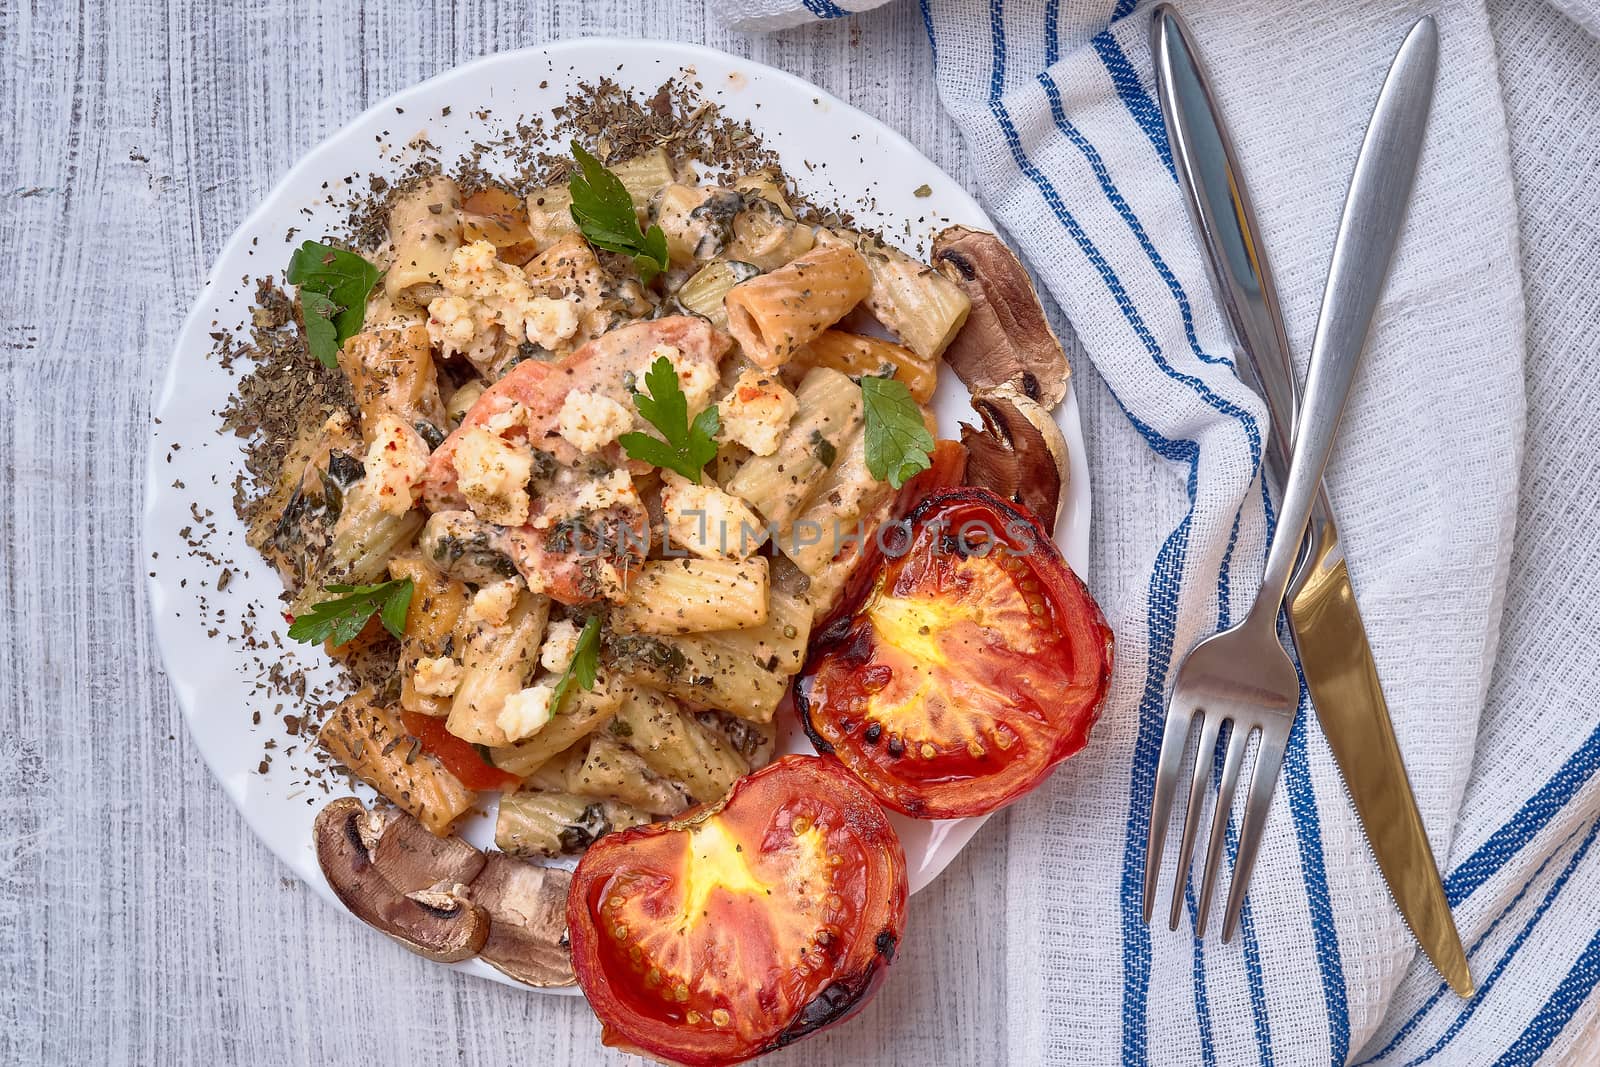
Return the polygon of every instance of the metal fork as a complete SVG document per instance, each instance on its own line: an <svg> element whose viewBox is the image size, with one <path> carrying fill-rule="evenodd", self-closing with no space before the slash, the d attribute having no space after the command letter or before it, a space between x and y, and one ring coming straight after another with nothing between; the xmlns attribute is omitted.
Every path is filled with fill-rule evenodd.
<svg viewBox="0 0 1600 1067"><path fill-rule="evenodd" d="M1405 140L1416 119L1415 100L1386 83L1357 160L1333 252L1279 517L1256 598L1244 621L1199 643L1180 665L1166 719L1151 809L1142 908L1147 923L1153 907L1166 829L1192 723L1201 720L1201 736L1190 787L1169 922L1176 930L1211 763L1223 724L1230 726L1202 881L1195 932L1203 935L1222 856L1226 830L1250 734L1261 736L1245 806L1224 921L1223 940L1232 938L1301 693L1297 672L1277 633L1278 618L1392 252L1415 164L1416 148Z"/></svg>

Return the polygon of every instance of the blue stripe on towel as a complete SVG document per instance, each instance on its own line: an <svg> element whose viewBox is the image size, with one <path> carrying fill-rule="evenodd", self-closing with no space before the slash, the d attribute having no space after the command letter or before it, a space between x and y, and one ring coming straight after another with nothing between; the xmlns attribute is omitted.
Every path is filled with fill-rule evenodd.
<svg viewBox="0 0 1600 1067"><path fill-rule="evenodd" d="M1528 1028L1497 1062L1496 1067L1519 1067L1534 1063L1547 1052L1554 1041L1566 1027L1579 1007L1586 1001L1600 982L1600 931L1597 931L1571 969L1533 1020Z"/></svg>
<svg viewBox="0 0 1600 1067"><path fill-rule="evenodd" d="M1112 22L1118 21L1132 13L1137 5L1137 0L1117 0L1116 6L1112 14Z"/></svg>
<svg viewBox="0 0 1600 1067"><path fill-rule="evenodd" d="M1108 28L1092 37L1093 46L1110 76L1114 89L1153 146L1170 176L1176 181L1175 166L1167 140L1164 121L1159 107L1145 90L1137 72Z"/></svg>
<svg viewBox="0 0 1600 1067"><path fill-rule="evenodd" d="M1187 486L1191 508L1158 550L1150 582L1148 598L1149 666L1139 709L1139 734L1133 763L1136 795L1148 795L1153 788L1154 753L1159 739L1166 671L1176 627L1177 589L1181 584L1193 515L1199 451L1194 441L1169 441L1120 406L1153 450L1166 458L1188 463ZM1130 803L1129 829L1122 875L1124 970L1123 1062L1134 1067L1149 1062L1145 1016L1151 963L1149 930L1142 922L1138 898L1142 888L1142 856L1148 819L1146 803L1142 829L1137 799ZM1046 204L1105 282L1126 320L1148 349L1159 357L1159 347L1133 307L1120 280L1059 197L1059 193L1026 154L1002 98L1006 54L1002 0L991 0L989 7L993 54L989 106L1019 171L1036 187Z"/></svg>
<svg viewBox="0 0 1600 1067"><path fill-rule="evenodd" d="M1200 345L1194 326L1194 315L1186 291L1153 244L1143 226L1114 183L1100 153L1066 116L1060 90L1048 72L1042 72L1037 79L1046 93L1055 127L1080 151L1092 169L1105 196L1125 222L1176 301L1190 350L1201 362L1227 365L1228 360L1208 355ZM1247 969L1255 1028L1263 1064L1271 1062L1270 1027L1266 1018L1264 989L1260 987L1259 965L1255 970ZM1236 513L1221 565L1218 582L1219 629L1229 625L1229 569L1239 530L1239 517ZM1195 939L1196 1004L1202 1013L1199 1019L1203 1053L1211 1033L1201 940ZM1253 920L1246 927L1246 950L1259 962L1259 946L1255 941ZM1053 7L1046 7L1046 41L1054 41L1058 31ZM1237 832L1230 817L1228 853L1231 861L1237 850ZM1192 878L1185 877L1185 891L1190 900L1191 925L1195 922ZM1259 461L1259 431L1251 433L1253 461ZM1254 420L1243 414L1247 432L1255 428Z"/></svg>
<svg viewBox="0 0 1600 1067"><path fill-rule="evenodd" d="M1528 799L1511 819L1497 830L1477 849L1453 869L1445 880L1446 895L1452 907L1457 906L1510 862L1525 845L1539 834L1600 768L1600 727L1597 728L1550 779Z"/></svg>
<svg viewBox="0 0 1600 1067"><path fill-rule="evenodd" d="M804 7L820 19L837 19L846 17L851 13L841 8L831 0L802 0Z"/></svg>
<svg viewBox="0 0 1600 1067"><path fill-rule="evenodd" d="M1471 945L1466 950L1469 958L1477 953L1479 949L1525 897L1555 858L1582 829L1573 832L1546 856L1532 875ZM1417 1028L1432 1009L1449 991L1449 986L1441 980L1436 989L1414 1012L1383 1047L1359 1063L1356 1067L1365 1067L1388 1054Z"/></svg>
<svg viewBox="0 0 1600 1067"><path fill-rule="evenodd" d="M1532 933L1583 859L1600 831L1600 821L1595 821L1584 840L1489 974L1479 984L1475 997L1466 1003L1450 1025L1428 1049L1407 1063L1405 1067L1414 1067L1435 1056L1459 1034L1476 1012ZM1565 1023L1564 1018L1545 1042L1545 1048ZM1522 1035L1525 1040L1538 1026L1537 1018L1534 1025ZM1532 1063L1534 1057L1514 1059L1518 1063Z"/></svg>

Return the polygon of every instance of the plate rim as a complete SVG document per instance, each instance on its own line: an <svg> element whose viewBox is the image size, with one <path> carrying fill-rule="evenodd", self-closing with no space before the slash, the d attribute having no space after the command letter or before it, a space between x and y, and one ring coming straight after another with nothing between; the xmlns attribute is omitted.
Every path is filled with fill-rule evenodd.
<svg viewBox="0 0 1600 1067"><path fill-rule="evenodd" d="M949 182L942 194L993 230L998 230L988 213L964 185L928 157L897 130L826 89L781 68L698 43L599 35L576 37L482 55L442 71L380 99L323 136L282 173L221 246L167 350L166 366L151 396L140 539L141 559L151 563L156 526L167 494L180 491L161 483L161 418L170 414L180 392L179 369L184 353L205 336L207 317L220 307L224 294L224 266L239 258L253 232L285 210L280 203L333 155L365 133L362 128L393 108L408 106L489 68L530 60L555 62L566 56L606 48L608 64L641 58L673 65L669 75L698 62L734 66L851 115L893 149L910 154ZM169 601L176 595L160 566L150 565L144 583L152 633L162 671L178 703L185 729L211 776L257 840L283 865L324 899L333 900L329 887L305 878L298 866L279 852L264 825L269 819L231 779L196 731L204 694L175 667L191 634L168 618ZM1063 550L1077 573L1087 581L1092 498L1075 383L1069 378L1067 393L1055 414L1068 442L1071 489L1066 499L1072 514L1063 514ZM940 839L954 845L950 857L912 891L927 887L954 859L990 816L951 821ZM476 959L447 966L535 993L577 994L576 987L538 989L514 982ZM599 72L580 71L580 77L599 76Z"/></svg>

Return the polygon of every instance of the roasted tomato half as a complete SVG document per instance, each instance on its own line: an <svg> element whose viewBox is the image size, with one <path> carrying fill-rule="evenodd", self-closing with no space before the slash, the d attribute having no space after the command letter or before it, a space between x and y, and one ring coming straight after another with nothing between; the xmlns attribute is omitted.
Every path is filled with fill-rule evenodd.
<svg viewBox="0 0 1600 1067"><path fill-rule="evenodd" d="M592 845L577 868L567 902L573 968L611 1046L683 1065L733 1064L776 1049L852 1015L872 994L903 935L907 890L904 854L883 810L853 777L829 759L790 755L739 781L721 803L695 808L678 819L605 836Z"/></svg>
<svg viewBox="0 0 1600 1067"><path fill-rule="evenodd" d="M885 538L862 565L877 570L818 632L796 687L796 706L817 749L835 754L886 805L917 818L956 818L992 812L1034 788L1054 766L1083 747L1109 685L1113 638L1097 605L1034 517L985 489L963 488L936 492L911 511L895 538Z"/></svg>

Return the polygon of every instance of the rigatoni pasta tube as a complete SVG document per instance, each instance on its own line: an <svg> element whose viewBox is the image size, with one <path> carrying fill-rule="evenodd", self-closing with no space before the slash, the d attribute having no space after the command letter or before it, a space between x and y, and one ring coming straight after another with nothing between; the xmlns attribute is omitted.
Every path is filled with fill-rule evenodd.
<svg viewBox="0 0 1600 1067"><path fill-rule="evenodd" d="M426 303L427 292L418 292L416 287L439 285L454 252L460 247L460 190L454 180L438 175L425 178L398 196L391 208L389 222L390 241L393 247L393 261L384 279L385 290L391 299L407 299L416 304Z"/></svg>
<svg viewBox="0 0 1600 1067"><path fill-rule="evenodd" d="M827 367L857 378L866 375L881 375L887 372L906 385L913 398L920 404L927 404L937 385L937 364L935 359L926 359L904 346L879 338L830 329L819 335L795 355L794 364L807 367Z"/></svg>
<svg viewBox="0 0 1600 1067"><path fill-rule="evenodd" d="M841 372L816 367L806 374L796 393L797 413L773 454L751 457L728 482L727 490L742 499L777 529L787 529L835 462L839 452L863 424L862 392L855 382Z"/></svg>
<svg viewBox="0 0 1600 1067"><path fill-rule="evenodd" d="M526 591L521 593L503 625L481 624L467 636L462 654L463 673L445 725L452 734L473 744L506 745L507 739L497 720L506 698L524 687L534 670L549 611L548 598Z"/></svg>
<svg viewBox="0 0 1600 1067"><path fill-rule="evenodd" d="M490 760L500 769L520 777L526 777L585 738L606 722L619 706L623 697L623 690L601 677L591 691L572 686L546 725L530 737L518 743L493 748Z"/></svg>
<svg viewBox="0 0 1600 1067"><path fill-rule="evenodd" d="M864 298L866 306L879 321L895 333L904 344L926 360L936 360L963 326L971 307L970 300L958 286L933 268L878 240L864 235L851 234L849 238L819 237L819 245L833 245L849 240L863 257L871 276L870 290Z"/></svg>
<svg viewBox="0 0 1600 1067"><path fill-rule="evenodd" d="M606 654L619 673L690 703L719 709L752 721L764 723L770 721L787 688L787 678L775 673L746 652L712 642L709 638L679 636L613 635L606 638Z"/></svg>
<svg viewBox="0 0 1600 1067"><path fill-rule="evenodd" d="M611 612L610 620L614 631L626 633L677 634L744 628L763 624L767 617L767 561L760 556L741 561L682 558L646 561L629 584L628 600Z"/></svg>
<svg viewBox="0 0 1600 1067"><path fill-rule="evenodd" d="M400 704L405 710L440 717L448 715L453 696L421 691L417 686L416 671L421 659L433 659L447 655L470 599L465 584L446 577L416 552L390 559L388 569L391 579L410 579L414 584L405 622L398 665L401 682Z"/></svg>
<svg viewBox="0 0 1600 1067"><path fill-rule="evenodd" d="M811 605L802 597L774 587L770 590L767 621L759 626L743 629L709 632L699 636L708 643L746 654L767 669L781 675L797 674L803 665L813 620Z"/></svg>
<svg viewBox="0 0 1600 1067"><path fill-rule="evenodd" d="M750 766L723 734L703 726L669 697L649 689L638 688L631 693L618 711L613 730L631 750L637 753L651 770L663 778L681 783L695 802L705 803L721 798L738 778L749 772Z"/></svg>
<svg viewBox="0 0 1600 1067"><path fill-rule="evenodd" d="M402 809L412 815L437 836L448 835L451 823L472 806L477 797L409 734L397 712L377 702L369 686L350 696L334 710L318 732L317 743L341 764Z"/></svg>
<svg viewBox="0 0 1600 1067"><path fill-rule="evenodd" d="M873 282L863 257L847 246L836 245L812 250L780 268L732 287L725 300L729 331L740 344L746 356L765 370L772 370L788 361L799 347L806 344L844 316L867 296Z"/></svg>

